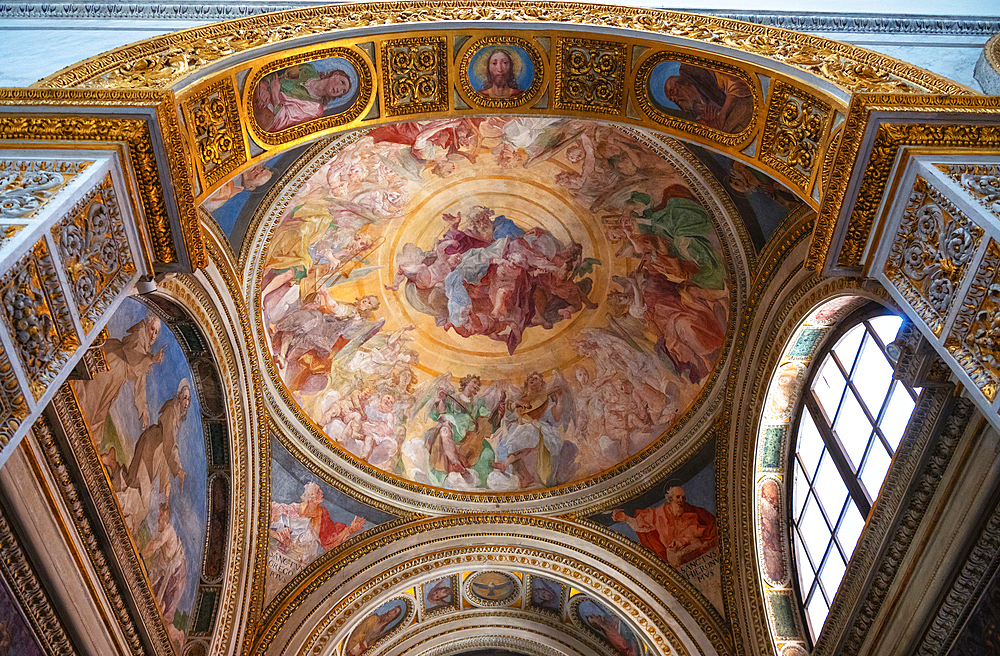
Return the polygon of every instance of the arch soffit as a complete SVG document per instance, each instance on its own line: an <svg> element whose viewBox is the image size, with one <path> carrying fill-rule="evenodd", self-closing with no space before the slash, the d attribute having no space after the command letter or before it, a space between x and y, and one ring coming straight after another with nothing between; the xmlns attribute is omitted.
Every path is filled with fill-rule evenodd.
<svg viewBox="0 0 1000 656"><path fill-rule="evenodd" d="M674 571L657 560L638 555L622 541L563 520L512 515L463 515L446 518L418 520L375 533L297 577L292 593L268 609L253 649L258 653L330 653L348 638L360 620L394 598L414 594L413 587L445 577L478 570L504 571L520 577L524 574L542 576L587 594L622 613L655 654L732 654L728 627L717 611ZM458 634L448 638L450 619L414 625L389 640L408 651L427 639L446 651L448 644L471 636ZM482 622L495 627L509 611L500 609ZM579 637L569 640L580 645ZM436 613L426 617L441 619Z"/></svg>

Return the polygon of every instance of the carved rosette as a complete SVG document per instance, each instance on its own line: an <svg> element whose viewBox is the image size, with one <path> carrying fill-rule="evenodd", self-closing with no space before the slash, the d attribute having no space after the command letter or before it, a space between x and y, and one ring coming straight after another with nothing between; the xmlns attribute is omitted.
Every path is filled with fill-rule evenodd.
<svg viewBox="0 0 1000 656"><path fill-rule="evenodd" d="M225 78L200 91L197 97L184 105L185 116L191 128L199 156L200 174L206 185L211 187L247 161L244 136L240 123L236 93L231 78Z"/></svg>
<svg viewBox="0 0 1000 656"><path fill-rule="evenodd" d="M557 109L579 110L615 114L621 113L624 103L624 82L626 75L626 44L575 38L561 38L557 40L555 68L556 72L555 105Z"/></svg>
<svg viewBox="0 0 1000 656"><path fill-rule="evenodd" d="M446 37L422 37L388 40L381 45L383 75L383 87L386 115L393 116L448 110L449 85L448 76L447 41Z"/></svg>
<svg viewBox="0 0 1000 656"><path fill-rule="evenodd" d="M992 403L996 397L998 382L1000 378L1000 245L991 239L952 328L945 341L945 347L987 399Z"/></svg>
<svg viewBox="0 0 1000 656"><path fill-rule="evenodd" d="M109 173L60 221L50 228L61 263L69 281L71 293L85 331L89 333L99 318L127 285L135 269L119 210L117 196Z"/></svg>
<svg viewBox="0 0 1000 656"><path fill-rule="evenodd" d="M803 190L808 191L809 183L821 158L821 143L828 130L827 126L832 115L830 105L782 81L775 81L765 124L761 160L785 174Z"/></svg>
<svg viewBox="0 0 1000 656"><path fill-rule="evenodd" d="M1000 165L939 164L934 166L957 183L977 202L1000 219Z"/></svg>
<svg viewBox="0 0 1000 656"><path fill-rule="evenodd" d="M0 216L4 219L24 220L34 217L70 180L89 166L90 162L53 162L41 160L28 160L22 161L2 160L0 164Z"/></svg>
<svg viewBox="0 0 1000 656"><path fill-rule="evenodd" d="M16 351L36 400L40 398L80 343L69 312L45 238L39 240L31 250L0 279L0 296L3 302L2 314Z"/></svg>
<svg viewBox="0 0 1000 656"><path fill-rule="evenodd" d="M941 336L945 323L983 237L984 230L975 224L922 177L918 175L883 269L885 275L936 336Z"/></svg>

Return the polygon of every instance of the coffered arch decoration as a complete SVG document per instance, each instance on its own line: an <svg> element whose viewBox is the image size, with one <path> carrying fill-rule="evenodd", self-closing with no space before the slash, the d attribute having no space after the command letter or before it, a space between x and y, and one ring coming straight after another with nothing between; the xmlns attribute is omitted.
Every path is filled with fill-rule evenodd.
<svg viewBox="0 0 1000 656"><path fill-rule="evenodd" d="M267 617L255 649L260 653L413 653L450 651L452 643L498 633L542 645L529 653L547 653L546 646L568 653L606 653L624 640L641 654L729 654L733 648L722 622L676 573L661 562L620 549L615 538L596 536L591 530L565 521L514 515L463 515L416 521L371 536L316 573ZM504 597L500 604L483 602L492 591ZM437 608L427 612L428 599L436 599ZM469 581L483 583L482 587L472 590Z"/></svg>

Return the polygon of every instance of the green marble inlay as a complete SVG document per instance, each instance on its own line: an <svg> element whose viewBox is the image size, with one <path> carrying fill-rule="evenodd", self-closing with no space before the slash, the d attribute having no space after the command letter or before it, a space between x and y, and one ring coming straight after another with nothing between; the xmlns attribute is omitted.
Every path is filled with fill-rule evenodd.
<svg viewBox="0 0 1000 656"><path fill-rule="evenodd" d="M763 444L761 448L760 465L761 469L767 469L776 470L780 469L785 427L770 426L765 428Z"/></svg>

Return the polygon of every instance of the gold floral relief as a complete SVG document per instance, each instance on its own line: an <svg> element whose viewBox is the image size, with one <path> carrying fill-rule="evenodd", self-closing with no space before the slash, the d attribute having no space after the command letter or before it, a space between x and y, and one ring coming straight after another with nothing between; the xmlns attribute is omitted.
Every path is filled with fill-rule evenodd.
<svg viewBox="0 0 1000 656"><path fill-rule="evenodd" d="M244 135L240 120L236 93L232 79L227 77L199 91L195 97L183 103L183 110L197 150L196 164L205 186L209 188L246 162L247 158Z"/></svg>
<svg viewBox="0 0 1000 656"><path fill-rule="evenodd" d="M830 105L791 85L779 80L774 83L768 108L762 141L761 162L769 165L782 172L808 194L809 185L820 159L820 146L826 136L832 113Z"/></svg>
<svg viewBox="0 0 1000 656"><path fill-rule="evenodd" d="M29 385L36 400L42 396L80 343L67 306L46 241L43 237L0 280L0 295L3 305L0 311L20 362L29 381Z"/></svg>
<svg viewBox="0 0 1000 656"><path fill-rule="evenodd" d="M899 149L903 146L945 148L988 148L1000 145L1000 128L995 125L973 125L954 123L950 124L883 124L879 126L847 230L844 242L837 260L838 267L856 267L862 264L861 259ZM828 212L834 210L833 203L828 203L821 212L821 221ZM996 104L997 99L986 99Z"/></svg>
<svg viewBox="0 0 1000 656"><path fill-rule="evenodd" d="M972 380L975 385L991 403L996 397L998 382L1000 378L1000 245L991 239L950 332L945 341L945 347Z"/></svg>
<svg viewBox="0 0 1000 656"><path fill-rule="evenodd" d="M884 268L884 272L893 286L898 290L936 336L940 336L947 318L984 235L984 229L975 224L922 177L918 175L916 179Z"/></svg>
<svg viewBox="0 0 1000 656"><path fill-rule="evenodd" d="M448 97L450 88L448 73L447 37L431 36L387 40L381 44L382 81L385 109L387 116L401 116L425 112L445 111L449 108Z"/></svg>
<svg viewBox="0 0 1000 656"><path fill-rule="evenodd" d="M119 210L118 199L109 172L98 185L84 196L64 218L51 227L51 231L59 256L61 266L68 279L71 293L85 331L89 333L97 321L130 281L135 268Z"/></svg>
<svg viewBox="0 0 1000 656"><path fill-rule="evenodd" d="M556 109L585 111L608 114L619 114L623 111L625 98L624 84L627 73L627 44L581 38L561 38L556 39L555 52L555 83L554 104Z"/></svg>
<svg viewBox="0 0 1000 656"><path fill-rule="evenodd" d="M260 47L340 29L419 22L466 20L565 23L637 30L735 49L796 67L852 92L932 92L967 95L973 93L968 87L903 62L847 44L735 20L659 10L565 2L463 2L448 0L431 4L411 1L403 2L335 5L294 10L201 27L160 37L93 58L41 81L48 87L167 88L226 57Z"/></svg>

